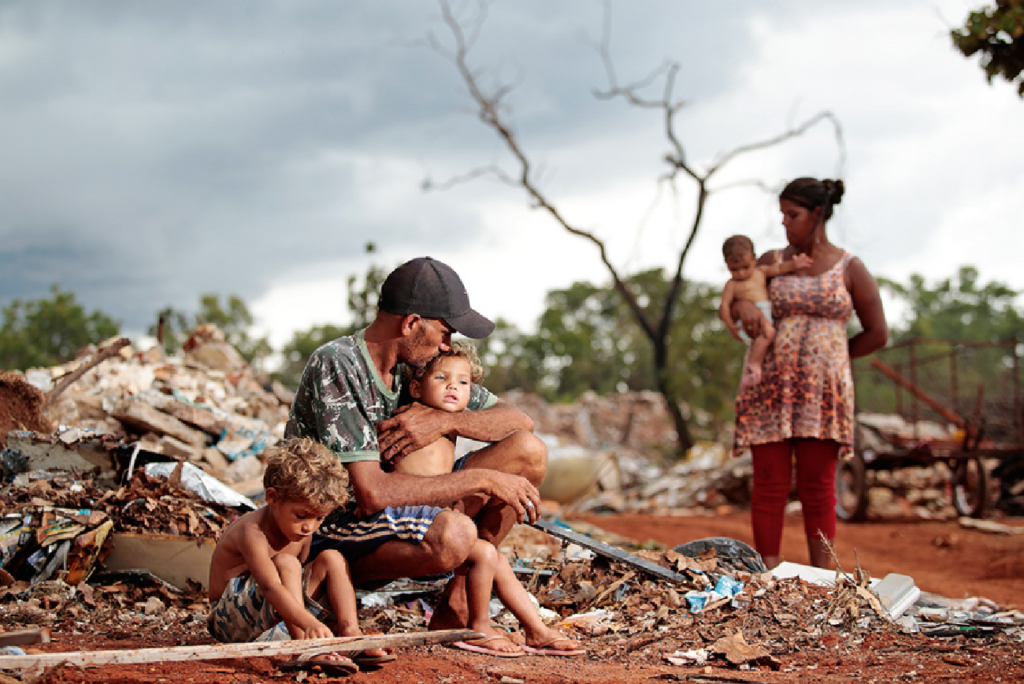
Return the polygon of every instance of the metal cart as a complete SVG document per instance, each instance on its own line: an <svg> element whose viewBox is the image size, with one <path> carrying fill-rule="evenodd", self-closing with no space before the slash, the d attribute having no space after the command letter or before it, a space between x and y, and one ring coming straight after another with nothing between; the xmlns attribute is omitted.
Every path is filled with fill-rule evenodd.
<svg viewBox="0 0 1024 684"><path fill-rule="evenodd" d="M1020 374L1021 344L1014 340L990 342L912 339L891 346L866 359L858 359L854 367L857 396L857 415L853 457L838 464L836 477L837 513L840 519L857 520L867 517L870 491L877 472L944 463L949 471L948 492L959 515L982 518L991 505L990 472L992 465L1008 458L1024 459L1024 426Z"/></svg>

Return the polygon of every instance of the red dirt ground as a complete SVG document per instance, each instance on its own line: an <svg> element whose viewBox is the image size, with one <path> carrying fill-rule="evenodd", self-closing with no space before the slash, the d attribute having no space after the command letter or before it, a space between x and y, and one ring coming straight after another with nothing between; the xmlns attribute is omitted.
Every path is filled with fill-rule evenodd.
<svg viewBox="0 0 1024 684"><path fill-rule="evenodd" d="M398 660L378 670L340 679L279 673L267 657L244 660L107 667L88 669L62 667L46 673L41 681L55 684L92 682L144 684L163 683L244 684L291 681L420 684L452 684L468 682L559 684L581 681L612 684L636 684L662 680L674 681L809 684L859 679L871 682L901 681L934 684L962 681L1003 682L1024 680L1024 646L1008 637L973 639L962 636L941 639L895 633L871 634L850 644L835 633L825 633L818 646L776 655L782 666L775 671L761 666L742 671L718 659L703 667L676 667L665 661L657 639L632 650L594 641L588 657L575 659L532 656L509 660L469 654L439 645L402 649ZM920 589L950 598L985 597L1005 607L1024 608L1024 535L1008 536L959 527L956 521L884 520L858 524L840 524L836 551L845 570L852 570L857 562L875 578L893 572L912 576ZM586 520L604 529L639 541L654 540L670 546L709 536L724 536L750 542L747 512L733 511L710 517L593 516ZM54 635L54 642L39 650L53 651L136 648L204 643L203 637L169 634L139 639L113 630L106 635ZM783 550L784 559L805 564L806 554L799 515L788 518ZM1000 522L1024 529L1024 518Z"/></svg>

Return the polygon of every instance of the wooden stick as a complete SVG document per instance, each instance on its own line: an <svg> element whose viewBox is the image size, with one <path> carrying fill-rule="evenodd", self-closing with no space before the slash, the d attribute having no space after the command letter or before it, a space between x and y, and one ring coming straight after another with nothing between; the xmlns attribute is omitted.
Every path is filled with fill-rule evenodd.
<svg viewBox="0 0 1024 684"><path fill-rule="evenodd" d="M192 660L207 660L296 655L301 654L317 655L322 653L362 651L368 649L450 642L465 639L475 639L484 636L472 630L456 629L385 635L365 635L361 636L251 643L222 644L118 650L65 652L0 657L0 670L39 669L63 665L72 665L80 667L93 667L106 665L169 662Z"/></svg>
<svg viewBox="0 0 1024 684"><path fill-rule="evenodd" d="M62 377L60 381L47 395L46 401L47 405L52 404L61 393L69 386L88 371L106 359L116 355L122 348L130 343L129 337L121 337L106 347L96 352L90 360L73 371Z"/></svg>

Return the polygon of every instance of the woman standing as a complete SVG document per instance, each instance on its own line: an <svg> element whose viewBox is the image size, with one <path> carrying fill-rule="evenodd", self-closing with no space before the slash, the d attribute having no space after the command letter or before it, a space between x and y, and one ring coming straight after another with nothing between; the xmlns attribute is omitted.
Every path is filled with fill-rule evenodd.
<svg viewBox="0 0 1024 684"><path fill-rule="evenodd" d="M795 463L798 496L801 503L811 565L826 568L832 566L828 546L835 537L835 472L837 460L851 454L854 428L854 392L850 359L865 356L885 345L888 333L877 284L859 259L830 243L825 226L844 193L843 181L798 178L787 185L778 198L789 246L763 254L758 264L781 263L803 253L811 258L811 266L771 279L769 290L777 336L764 361L762 382L740 390L736 403L735 452L750 447L753 461L751 516L755 545L769 569L779 564L784 515ZM756 335L764 318L755 307L742 305L736 312L750 335ZM851 338L847 338L847 321L855 311L863 329Z"/></svg>

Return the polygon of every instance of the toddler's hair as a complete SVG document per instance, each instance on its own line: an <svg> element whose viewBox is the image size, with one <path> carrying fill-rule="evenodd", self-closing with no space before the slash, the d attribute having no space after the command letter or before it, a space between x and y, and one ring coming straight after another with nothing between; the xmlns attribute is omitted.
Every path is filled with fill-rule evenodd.
<svg viewBox="0 0 1024 684"><path fill-rule="evenodd" d="M263 481L265 489L274 488L284 502L304 501L321 510L330 510L344 505L349 498L347 469L327 447L308 438L288 439L268 453Z"/></svg>
<svg viewBox="0 0 1024 684"><path fill-rule="evenodd" d="M471 383L479 384L484 375L484 369L472 342L465 340L452 341L449 350L441 353L425 365L417 368L407 367L408 380L412 381L419 380L427 374L439 360L446 358L461 358L466 359L470 366Z"/></svg>
<svg viewBox="0 0 1024 684"><path fill-rule="evenodd" d="M725 240L722 247L723 255L727 262L740 258L748 254L755 255L754 246L751 240L747 237L743 235L734 235Z"/></svg>

